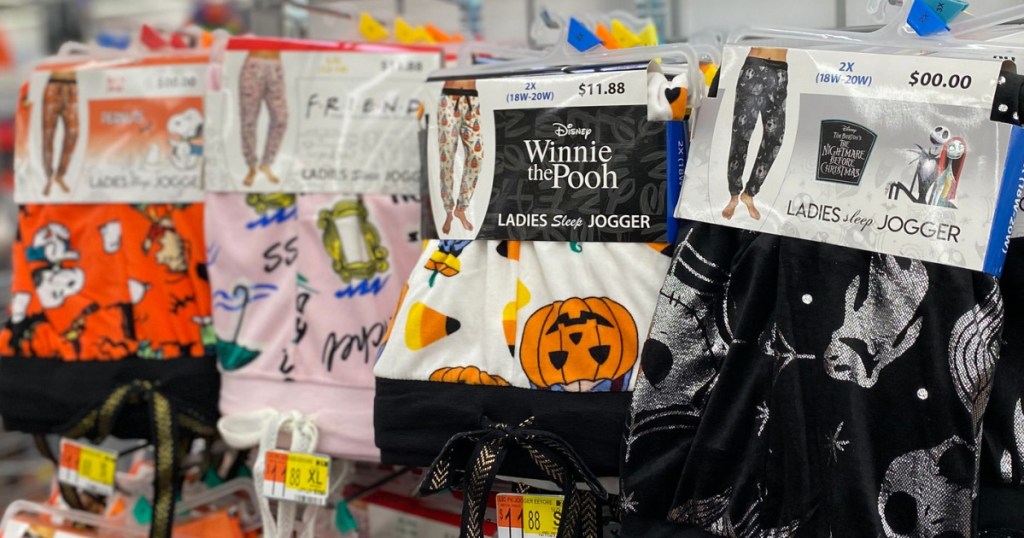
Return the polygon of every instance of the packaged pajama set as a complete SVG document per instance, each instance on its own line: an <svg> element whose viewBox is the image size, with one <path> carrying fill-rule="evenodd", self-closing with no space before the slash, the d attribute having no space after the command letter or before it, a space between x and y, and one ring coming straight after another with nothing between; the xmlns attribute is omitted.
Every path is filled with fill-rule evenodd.
<svg viewBox="0 0 1024 538"><path fill-rule="evenodd" d="M440 67L439 49L233 37L227 42L222 61L214 64L211 79L220 81L207 94L207 108L219 111L206 136L206 227L218 359L223 378L220 430L228 443L238 448L260 447L255 473L259 490L267 449L275 449L278 429L292 431L292 449L360 461L379 461L379 452L373 444L373 365L401 290L421 250L419 188L418 115L425 73ZM290 535L292 516L281 511L276 524L265 511L264 523L276 537Z"/></svg>
<svg viewBox="0 0 1024 538"><path fill-rule="evenodd" d="M803 82L815 78L804 66L833 64L832 52L727 46L717 97L703 103L676 215L697 220L683 226L644 349L623 443L622 500L625 536L977 536L980 485L1003 463L1005 484L1019 484L1019 428L1006 413L1019 413L1019 394L992 390L1002 382L1004 307L998 276L1024 158L1021 130L988 119L999 108L1000 62L980 60L967 61L980 88L970 95L936 92L926 104L906 91L905 81L877 76L871 93L855 98ZM866 67L885 62L927 70L952 59L845 53L844 59ZM748 87L767 71L775 78L752 97ZM750 120L760 123L760 147L750 133ZM892 124L893 109L906 121Z"/></svg>
<svg viewBox="0 0 1024 538"><path fill-rule="evenodd" d="M178 465L194 439L214 437L219 380L215 364L203 222L200 159L191 149L202 132L206 55L183 52L160 57L110 60L57 57L35 70L18 103L15 198L19 204L18 229L14 249L11 317L0 334L0 408L6 428L36 434L54 434L98 442L109 436L147 440L156 446L152 536L167 536L180 479ZM61 484L65 498L76 509L86 504L74 488ZM156 76L166 83L159 90L151 83ZM51 451L41 437L43 451Z"/></svg>
<svg viewBox="0 0 1024 538"><path fill-rule="evenodd" d="M602 498L608 494L596 478L617 476L619 445L642 346L669 260L665 201L655 193L644 213L636 196L643 192L664 193L666 124L647 120L647 75L642 67L624 72L530 78L540 95L558 95L556 103L525 104L506 98L529 84L521 77L468 80L439 79L432 82L433 100L428 107L426 146L429 180L424 200L425 226L433 236L412 271L376 367L376 440L385 463L430 466L420 493L432 493L446 487L465 488L463 533L478 535L489 488L497 474L548 480L569 493L581 481ZM613 99L563 99L568 89L599 81L624 90ZM546 170L568 174L542 184L527 179ZM633 213L637 218L621 217L619 222L638 226L598 225L591 221ZM564 516L563 527L574 533L572 517L597 523L596 514ZM581 158L570 165L561 159L568 150Z"/></svg>

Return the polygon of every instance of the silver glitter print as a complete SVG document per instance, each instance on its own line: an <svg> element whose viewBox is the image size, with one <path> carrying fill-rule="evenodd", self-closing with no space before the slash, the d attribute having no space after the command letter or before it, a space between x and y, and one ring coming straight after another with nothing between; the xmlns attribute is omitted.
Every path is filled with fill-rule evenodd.
<svg viewBox="0 0 1024 538"><path fill-rule="evenodd" d="M887 538L931 538L941 535L945 537L969 537L971 528L972 490L973 477L968 473L973 470L973 456L970 449L960 437L954 437L933 448L914 451L897 458L890 464L885 475L878 500L878 510ZM963 475L955 475L958 462L964 471Z"/></svg>
<svg viewBox="0 0 1024 538"><path fill-rule="evenodd" d="M722 494L699 500L690 500L670 511L669 520L679 523L693 525L715 535L732 538L788 538L794 536L799 527L799 522L795 520L781 527L763 528L761 522L761 509L762 499L759 497L742 512L742 516L734 519L729 514L733 491L730 487Z"/></svg>
<svg viewBox="0 0 1024 538"><path fill-rule="evenodd" d="M641 369L634 391L626 442L626 460L630 457L633 442L651 432L683 428L686 420L675 419L670 426L651 423L671 416L699 416L699 401L711 391L717 379L718 368L728 349L728 344L718 326L724 325L724 302L717 300L727 289L727 273L695 249L690 242L691 231L677 248L671 269L661 290L656 309L658 314L653 322L648 339L644 346Z"/></svg>
<svg viewBox="0 0 1024 538"><path fill-rule="evenodd" d="M929 277L922 263L915 260L909 262L909 269L903 269L895 256L872 254L865 291L861 290L861 276L855 276L846 291L843 325L834 332L825 353L825 364L828 375L837 380L852 382L864 388L871 388L876 384L882 371L905 353L916 342L921 330L922 319L915 314L928 289Z"/></svg>
<svg viewBox="0 0 1024 538"><path fill-rule="evenodd" d="M948 354L951 372L958 397L972 417L976 430L980 425L981 419L990 395L1000 345L999 341L1002 331L1003 316L1002 299L998 288L993 286L983 301L962 315L955 324L951 335Z"/></svg>

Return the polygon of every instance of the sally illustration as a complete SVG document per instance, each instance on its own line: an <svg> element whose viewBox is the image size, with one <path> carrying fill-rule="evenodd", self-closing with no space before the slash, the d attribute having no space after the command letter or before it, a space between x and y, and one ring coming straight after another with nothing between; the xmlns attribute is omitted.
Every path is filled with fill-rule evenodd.
<svg viewBox="0 0 1024 538"><path fill-rule="evenodd" d="M936 126L929 135L931 147L927 148L917 144L915 149L907 151L913 156L911 163L915 165L915 171L909 186L899 182L890 183L887 198L895 200L902 194L915 203L941 207L956 208L955 201L960 180L966 160L967 146L965 139L953 136L949 128L942 126Z"/></svg>
<svg viewBox="0 0 1024 538"><path fill-rule="evenodd" d="M471 231L473 227L466 214L466 210L474 193L483 163L483 153L481 132L479 99L475 80L447 81L443 88L438 113L438 134L441 184L441 195L446 214L446 218L441 231L446 234L450 233L453 217L458 219L467 231ZM464 151L464 163L461 180L456 185L455 176L455 159L460 140Z"/></svg>
<svg viewBox="0 0 1024 538"><path fill-rule="evenodd" d="M239 99L241 126L242 151L248 168L248 172L243 182L245 186L252 186L257 172L261 172L273 184L280 182L271 169L280 147L287 127L288 119L286 92L283 69L280 58L280 50L257 50L249 53L242 68L239 81ZM256 158L256 130L261 104L266 104L269 121L262 157Z"/></svg>
<svg viewBox="0 0 1024 538"><path fill-rule="evenodd" d="M43 166L46 177L46 184L43 191L43 196L48 196L54 182L66 193L70 191L65 181L69 162L76 146L79 130L77 74L73 71L53 71L44 89L42 113L42 150ZM60 155L56 172L53 165L56 131L58 120L62 121L64 129Z"/></svg>

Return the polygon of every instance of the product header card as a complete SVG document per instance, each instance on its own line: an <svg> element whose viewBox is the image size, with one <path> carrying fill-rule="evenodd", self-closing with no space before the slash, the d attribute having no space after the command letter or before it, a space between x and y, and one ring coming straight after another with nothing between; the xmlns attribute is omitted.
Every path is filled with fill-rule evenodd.
<svg viewBox="0 0 1024 538"><path fill-rule="evenodd" d="M349 47L322 48L293 46L295 42L261 40L266 47L235 50L229 45L224 57L221 83L207 94L207 106L212 118L206 141L206 180L209 190L255 192L315 192L419 194L421 165L417 134L427 74L441 67L442 56L438 50L353 50Z"/></svg>
<svg viewBox="0 0 1024 538"><path fill-rule="evenodd" d="M931 261L996 274L1001 269L1006 239L1010 229L1022 155L1007 154L1010 126L989 121L1002 61L985 59L959 60L929 56L906 57L876 54L730 46L725 51L718 95L705 101L698 115L677 213L677 217Z"/></svg>
<svg viewBox="0 0 1024 538"><path fill-rule="evenodd" d="M648 121L646 70L569 74L560 74L473 80L431 82L431 98L427 106L427 130L423 133L428 175L427 192L423 194L425 236L446 239L502 239L564 241L648 242L665 240L668 209L666 201L666 123Z"/></svg>
<svg viewBox="0 0 1024 538"><path fill-rule="evenodd" d="M186 55L131 62L98 62L61 67L45 67L31 73L27 95L18 105L16 116L19 143L16 147L15 180L15 200L20 203L104 203L189 202L202 200L201 180L204 116L203 98L205 91L207 56Z"/></svg>

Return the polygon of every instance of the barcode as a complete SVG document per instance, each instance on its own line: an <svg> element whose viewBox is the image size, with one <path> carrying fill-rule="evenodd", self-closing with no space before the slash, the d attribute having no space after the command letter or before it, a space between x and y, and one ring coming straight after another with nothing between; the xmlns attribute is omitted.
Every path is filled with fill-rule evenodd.
<svg viewBox="0 0 1024 538"><path fill-rule="evenodd" d="M294 496L294 500L300 503L318 505L326 505L326 499L322 497L302 494L297 492Z"/></svg>

